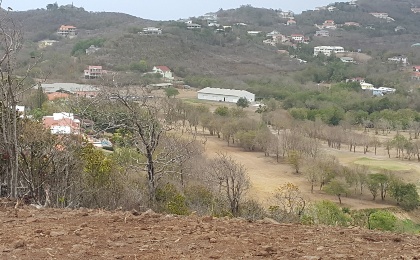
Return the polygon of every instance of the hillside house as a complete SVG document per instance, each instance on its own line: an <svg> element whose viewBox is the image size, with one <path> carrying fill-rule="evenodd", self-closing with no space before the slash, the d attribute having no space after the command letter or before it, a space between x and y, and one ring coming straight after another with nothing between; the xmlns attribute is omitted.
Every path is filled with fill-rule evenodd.
<svg viewBox="0 0 420 260"><path fill-rule="evenodd" d="M289 10L290 11L282 11L278 12L279 17L283 19L293 19L294 17L294 12L293 12Z"/></svg>
<svg viewBox="0 0 420 260"><path fill-rule="evenodd" d="M360 82L361 88L364 90L370 90L374 89L374 85L366 82L364 81L362 82Z"/></svg>
<svg viewBox="0 0 420 260"><path fill-rule="evenodd" d="M173 80L174 78L173 74L170 69L166 66L154 66L153 69L153 73L157 73L162 75L162 78L170 80Z"/></svg>
<svg viewBox="0 0 420 260"><path fill-rule="evenodd" d="M142 32L140 32L140 34L147 35L158 35L162 34L162 30L161 28L151 27L145 27L147 28L143 28Z"/></svg>
<svg viewBox="0 0 420 260"><path fill-rule="evenodd" d="M396 32L402 32L406 31L406 28L402 26L398 26L393 30Z"/></svg>
<svg viewBox="0 0 420 260"><path fill-rule="evenodd" d="M247 34L253 36L257 36L263 32L259 31L247 31Z"/></svg>
<svg viewBox="0 0 420 260"><path fill-rule="evenodd" d="M203 100L216 101L223 102L236 103L239 99L240 98L245 98L250 102L254 102L255 100L255 94L252 93L247 91L241 90L228 89L212 88L208 87L198 91L198 99Z"/></svg>
<svg viewBox="0 0 420 260"><path fill-rule="evenodd" d="M193 30L196 29L200 29L203 27L199 24L193 23L187 23L187 29Z"/></svg>
<svg viewBox="0 0 420 260"><path fill-rule="evenodd" d="M336 7L334 6L328 6L327 9L329 12L332 12L336 10Z"/></svg>
<svg viewBox="0 0 420 260"><path fill-rule="evenodd" d="M320 37L329 37L330 35L329 31L325 30L318 30L317 32L316 30L315 36Z"/></svg>
<svg viewBox="0 0 420 260"><path fill-rule="evenodd" d="M360 27L361 25L359 23L355 22L346 22L342 25L345 26L349 26L350 27L351 26L356 27Z"/></svg>
<svg viewBox="0 0 420 260"><path fill-rule="evenodd" d="M354 58L350 57L341 57L340 60L341 62L348 63L354 63Z"/></svg>
<svg viewBox="0 0 420 260"><path fill-rule="evenodd" d="M305 39L304 35L300 34L292 34L290 37L291 41L295 43L302 43L306 40Z"/></svg>
<svg viewBox="0 0 420 260"><path fill-rule="evenodd" d="M335 24L334 20L327 20L323 23L322 28L323 29L331 29L333 30L337 28L336 24Z"/></svg>
<svg viewBox="0 0 420 260"><path fill-rule="evenodd" d="M61 25L57 32L57 34L64 37L68 37L71 38L76 36L77 34L77 28L75 26L69 25Z"/></svg>
<svg viewBox="0 0 420 260"><path fill-rule="evenodd" d="M388 22L392 21L396 21L392 18L388 16L390 15L387 13L380 13L375 12L371 13L368 14L370 14L377 18L384 19L388 21Z"/></svg>
<svg viewBox="0 0 420 260"><path fill-rule="evenodd" d="M343 47L339 46L317 46L315 47L314 48L314 56L316 56L320 53L324 54L326 56L331 56L332 53L343 53L345 52Z"/></svg>
<svg viewBox="0 0 420 260"><path fill-rule="evenodd" d="M50 130L52 134L58 134L67 135L72 134L76 135L80 134L80 120L76 119L75 118L73 114L71 113L61 112L63 113L55 113L54 112L52 116L44 116L42 119L44 127Z"/></svg>
<svg viewBox="0 0 420 260"><path fill-rule="evenodd" d="M106 74L106 71L102 69L102 66L88 66L88 69L84 70L84 77L87 79L93 79L102 77L102 75Z"/></svg>
<svg viewBox="0 0 420 260"><path fill-rule="evenodd" d="M361 77L354 77L356 78L346 79L346 82L356 82L361 83L365 82L365 79Z"/></svg>
<svg viewBox="0 0 420 260"><path fill-rule="evenodd" d="M59 41L53 40L43 40L39 42L38 41L38 46L40 49L45 48L49 46L51 46L58 42Z"/></svg>
<svg viewBox="0 0 420 260"><path fill-rule="evenodd" d="M414 13L420 13L420 8L411 8L411 11Z"/></svg>
<svg viewBox="0 0 420 260"><path fill-rule="evenodd" d="M292 19L291 19L287 21L286 24L287 26L291 26L296 25L296 21Z"/></svg>
<svg viewBox="0 0 420 260"><path fill-rule="evenodd" d="M408 64L408 58L405 56L400 55L398 56L391 57L387 59L390 62L394 62L400 64L404 66L407 66Z"/></svg>

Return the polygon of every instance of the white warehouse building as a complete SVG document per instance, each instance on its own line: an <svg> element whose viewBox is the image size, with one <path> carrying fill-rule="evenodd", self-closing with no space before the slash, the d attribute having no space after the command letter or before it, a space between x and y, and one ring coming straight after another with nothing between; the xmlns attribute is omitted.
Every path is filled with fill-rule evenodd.
<svg viewBox="0 0 420 260"><path fill-rule="evenodd" d="M205 100L216 101L225 102L236 103L239 99L240 97L245 98L250 102L254 102L255 100L255 94L249 92L244 90L225 89L215 88L205 87L207 88L202 89L197 92L198 94L198 99Z"/></svg>
<svg viewBox="0 0 420 260"><path fill-rule="evenodd" d="M326 56L331 56L332 53L343 53L345 52L343 47L339 46L316 46L318 47L314 47L314 56L316 56L320 53L322 53Z"/></svg>

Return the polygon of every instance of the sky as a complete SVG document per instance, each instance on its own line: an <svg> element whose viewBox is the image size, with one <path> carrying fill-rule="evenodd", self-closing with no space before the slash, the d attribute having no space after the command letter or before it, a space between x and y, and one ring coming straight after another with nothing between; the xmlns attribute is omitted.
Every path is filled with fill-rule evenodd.
<svg viewBox="0 0 420 260"><path fill-rule="evenodd" d="M301 1L297 0L228 0L162 0L155 1L151 0L82 0L69 0L65 1L59 0L3 0L2 7L5 8L10 7L16 11L22 11L40 8L46 8L47 4L56 2L60 5L65 5L73 3L75 7L82 7L87 11L91 11L100 12L104 11L109 12L120 12L146 19L157 20L177 20L181 18L197 17L209 12L216 12L221 8L226 10L249 4L255 7L260 7L276 9L289 10L299 13L304 10L313 9L318 6L322 6L336 1L334 0L305 0Z"/></svg>

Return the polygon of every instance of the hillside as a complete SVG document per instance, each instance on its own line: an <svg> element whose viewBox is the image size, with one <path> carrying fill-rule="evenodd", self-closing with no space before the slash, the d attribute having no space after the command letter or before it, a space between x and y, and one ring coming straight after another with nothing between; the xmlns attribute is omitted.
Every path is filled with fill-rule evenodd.
<svg viewBox="0 0 420 260"><path fill-rule="evenodd" d="M192 259L258 259L262 258L281 259L412 259L418 258L420 237L370 231L354 227L344 228L290 224L277 224L270 219L254 222L250 222L240 219L217 218L192 216L184 217L157 214L149 211L144 213L79 209L80 210L38 209L26 206L15 209L12 202L3 201L0 212L0 220L3 224L0 239L0 258L5 259L173 259L187 258Z"/></svg>
<svg viewBox="0 0 420 260"><path fill-rule="evenodd" d="M413 43L420 42L420 31L416 23L420 15L412 12L411 7L420 6L420 1L392 0L374 1L360 0L355 7L345 3L332 4L336 9L332 12L327 10L307 11L295 16L297 26L285 26L287 19L280 18L278 10L255 8L248 5L229 10L218 10L217 21L221 26L231 26L229 30L216 32L214 27L208 26L207 21L201 18L192 18L193 22L202 25L201 30L188 30L184 22L166 21L156 22L119 13L89 12L81 8L67 6L54 10L39 9L23 12L11 12L12 17L21 22L26 42L21 57L22 65L31 56L42 55L44 61L38 68L49 75L50 79L80 81L83 70L87 65L102 65L106 70L130 72L130 64L143 60L147 62L149 69L154 65L167 65L180 77L203 75L217 79L218 83L233 76L244 82L251 76L271 77L286 72L302 70L306 67L285 55L277 54L277 47L263 44L266 33L276 30L287 36L298 33L310 38L309 48L319 45L341 45L347 50L360 50L376 58L382 59L394 55L409 55L413 63L420 61L420 50L409 48ZM78 54L77 57L70 57L76 45L90 39L104 39L104 45L100 51L90 56ZM335 30L330 30L330 37L315 37L316 25L330 19L337 24L348 22L356 22L360 24L360 28L348 28L340 27ZM55 33L62 23L78 27L78 36L73 39L61 38ZM149 26L159 27L163 30L163 35L141 35L136 33ZM390 22L371 16L369 12L387 12L395 20ZM59 42L44 49L38 49L38 42L45 39L59 40ZM132 81L137 82L141 79L135 70L133 74L125 75ZM261 31L261 35L251 36L247 31ZM400 31L394 31L397 26L403 27ZM234 26L242 22L247 26ZM290 48L289 44L279 48Z"/></svg>

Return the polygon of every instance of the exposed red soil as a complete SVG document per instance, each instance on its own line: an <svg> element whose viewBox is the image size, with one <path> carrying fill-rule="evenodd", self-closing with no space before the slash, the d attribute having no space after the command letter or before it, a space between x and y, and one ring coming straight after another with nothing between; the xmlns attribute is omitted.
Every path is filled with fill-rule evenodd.
<svg viewBox="0 0 420 260"><path fill-rule="evenodd" d="M169 215L162 215L151 212L140 214L129 212L80 209L76 210L46 209L38 209L28 206L15 209L13 203L2 202L0 206L0 259L206 259L373 259L420 259L420 237L372 231L358 228L342 228L322 226L307 226L295 224L277 224L269 219L252 223L242 219L231 219L191 216L185 217Z"/></svg>

